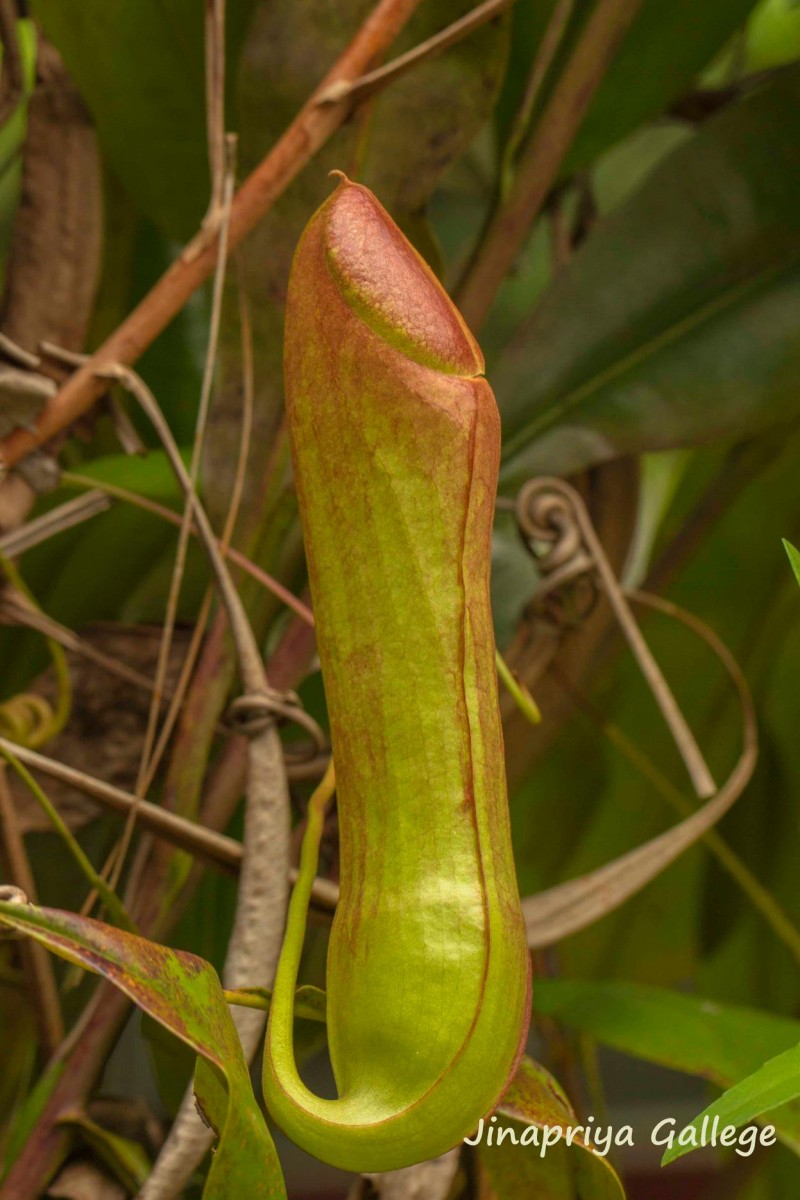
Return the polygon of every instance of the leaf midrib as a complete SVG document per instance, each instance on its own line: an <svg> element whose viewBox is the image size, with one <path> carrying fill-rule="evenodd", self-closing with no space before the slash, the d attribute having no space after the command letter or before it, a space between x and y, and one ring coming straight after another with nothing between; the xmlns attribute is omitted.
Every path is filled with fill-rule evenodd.
<svg viewBox="0 0 800 1200"><path fill-rule="evenodd" d="M770 280L792 272L800 262L800 241L788 258L784 254L780 263L775 263L740 283L729 288L713 300L706 303L649 339L605 369L563 395L517 433L510 436L504 445L503 460L505 465L540 433L559 421L569 411L586 399L663 349L675 343L751 293L757 291Z"/></svg>

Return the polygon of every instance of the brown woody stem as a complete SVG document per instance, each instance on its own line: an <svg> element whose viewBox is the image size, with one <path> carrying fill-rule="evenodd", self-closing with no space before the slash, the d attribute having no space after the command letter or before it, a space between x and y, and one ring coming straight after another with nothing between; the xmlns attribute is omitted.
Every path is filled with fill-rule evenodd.
<svg viewBox="0 0 800 1200"><path fill-rule="evenodd" d="M73 374L41 413L33 430L16 429L0 446L0 464L7 470L33 449L54 436L87 411L108 385L96 372L111 363L130 366L178 314L191 296L213 273L218 255L218 231L200 231L183 253L93 356ZM421 0L380 0L340 58L268 154L240 187L232 204L228 237L229 253L253 230L274 202L316 152L349 115L353 103L318 104L317 96L339 81L349 82L359 77L387 49L418 6Z"/></svg>

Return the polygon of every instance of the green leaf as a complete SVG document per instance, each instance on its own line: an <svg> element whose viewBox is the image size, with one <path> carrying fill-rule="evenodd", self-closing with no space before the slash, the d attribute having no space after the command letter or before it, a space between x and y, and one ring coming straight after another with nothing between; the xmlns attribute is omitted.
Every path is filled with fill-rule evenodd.
<svg viewBox="0 0 800 1200"><path fill-rule="evenodd" d="M203 6L192 0L35 0L34 9L48 38L56 45L92 114L103 150L115 172L141 208L164 232L177 239L186 239L200 222L209 200L209 175L205 120ZM228 57L231 64L237 59L253 0L239 0L228 6Z"/></svg>
<svg viewBox="0 0 800 1200"><path fill-rule="evenodd" d="M755 5L755 0L707 0L699 6L694 0L673 0L668 6L660 0L645 0L612 62L562 167L564 176L593 164L602 152L663 111L693 84L695 77L740 26ZM519 105L533 59L555 7L554 0L546 4L519 1L514 11L514 36L509 83L505 90L498 115L502 136L510 126L510 111ZM552 88L594 5L580 0L575 6L546 88L532 117L540 115Z"/></svg>
<svg viewBox="0 0 800 1200"><path fill-rule="evenodd" d="M110 483L151 499L170 504L174 508L181 508L181 492L165 454L162 450L152 450L142 457L123 454L113 454L94 459L80 467L80 473L94 480ZM182 451L183 462L188 466L190 459L190 449Z"/></svg>
<svg viewBox="0 0 800 1200"><path fill-rule="evenodd" d="M536 1196L538 1200L624 1200L624 1188L607 1158L591 1149L591 1134L579 1124L567 1098L556 1081L541 1065L526 1057L522 1061L494 1116L483 1121L475 1136L480 1138L478 1153L482 1168L487 1172L495 1200L513 1200L522 1195ZM578 1129L570 1146L565 1141L567 1130Z"/></svg>
<svg viewBox="0 0 800 1200"><path fill-rule="evenodd" d="M116 620L136 589L142 587L157 567L162 553L174 550L176 531L158 517L121 503L86 524L70 529L27 552L22 565L23 578L45 613L75 629L95 620ZM153 451L142 458L115 453L80 466L80 474L99 481L112 483L176 509L181 505L177 485L161 451ZM0 629L0 656L4 664L3 695L11 695L23 689L48 661L40 634ZM74 498L75 491L67 488L47 497L47 506ZM191 597L184 595L184 603L191 603ZM168 584L163 585L161 595L165 595Z"/></svg>
<svg viewBox="0 0 800 1200"><path fill-rule="evenodd" d="M748 24L745 51L745 69L749 72L764 70L790 61L800 56L800 7L792 0L761 0Z"/></svg>
<svg viewBox="0 0 800 1200"><path fill-rule="evenodd" d="M39 1076L16 1110L5 1134L0 1161L0 1179L19 1155L64 1072L64 1063L56 1061L51 1063ZM15 1057L21 1053L29 1055L36 1050L35 1034L28 1042L19 1036L20 1027L16 1026L12 1031L12 1041L16 1051L15 1056L4 1049L4 1069L13 1069ZM5 1027L7 1032L11 1027L10 1022Z"/></svg>
<svg viewBox="0 0 800 1200"><path fill-rule="evenodd" d="M560 274L507 349L492 376L503 412L506 441L503 480L507 487L537 472L570 471L620 455L746 436L792 417L800 395L800 167L794 133L800 90L800 69L794 67L746 100L725 111L661 163L644 185L604 222Z"/></svg>
<svg viewBox="0 0 800 1200"><path fill-rule="evenodd" d="M785 539L782 539L783 543L785 549L795 576L800 585L800 553L794 545Z"/></svg>
<svg viewBox="0 0 800 1200"><path fill-rule="evenodd" d="M25 93L0 129L0 287L5 269L5 261L11 242L21 188L22 170L22 152L25 140L27 124L27 103L34 86L36 55L36 34L33 22L27 19L16 22L16 32L24 75Z"/></svg>
<svg viewBox="0 0 800 1200"><path fill-rule="evenodd" d="M694 0L674 0L667 6L660 0L645 0L594 99L587 117L565 161L564 171L573 171L591 164L601 152L648 120L660 113L694 83L694 78L743 22L755 5L755 0L706 0L700 5ZM579 5L583 18L588 6Z"/></svg>
<svg viewBox="0 0 800 1200"><path fill-rule="evenodd" d="M114 1175L132 1193L137 1193L144 1183L150 1170L151 1164L144 1150L138 1143L106 1129L80 1111L63 1117L61 1122L76 1129L87 1144L110 1169Z"/></svg>
<svg viewBox="0 0 800 1200"><path fill-rule="evenodd" d="M688 1134L683 1145L676 1141L665 1153L661 1162L665 1165L708 1143L705 1131L718 1122L720 1130L726 1126L737 1128L750 1123L775 1109L796 1099L800 1094L800 1046L796 1046L765 1063L760 1069L729 1089L685 1128L699 1135L696 1141ZM794 1147L800 1155L800 1144Z"/></svg>
<svg viewBox="0 0 800 1200"><path fill-rule="evenodd" d="M795 1080L800 1057L796 1047L800 1039L800 1022L752 1009L725 1005L672 991L633 984L542 980L537 984L536 1007L541 1012L624 1053L677 1070L702 1077L725 1088L775 1055L782 1055L775 1061L782 1062L790 1046L795 1056ZM800 1154L800 1104L792 1099L800 1093L800 1085L793 1092L776 1090L773 1105L785 1105L769 1116L781 1141ZM760 1114L751 1111L745 1121Z"/></svg>
<svg viewBox="0 0 800 1200"><path fill-rule="evenodd" d="M39 941L54 953L108 979L142 1009L191 1047L199 1056L194 1083L201 1103L220 1140L205 1186L204 1200L224 1200L236 1195L269 1200L286 1195L276 1151L253 1094L248 1067L216 974L207 962L186 952L169 949L90 919L57 910L0 901L0 922Z"/></svg>

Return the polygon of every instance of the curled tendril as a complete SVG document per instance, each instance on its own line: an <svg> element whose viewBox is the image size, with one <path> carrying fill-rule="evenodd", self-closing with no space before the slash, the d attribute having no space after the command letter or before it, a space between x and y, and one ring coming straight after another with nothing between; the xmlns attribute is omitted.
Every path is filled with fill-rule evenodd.
<svg viewBox="0 0 800 1200"><path fill-rule="evenodd" d="M57 686L57 696L55 704L37 694L26 692L15 695L0 705L0 733L16 743L31 749L39 748L63 729L69 717L72 700L72 688L66 656L62 647L52 639L45 637L55 673ZM13 563L0 554L0 574L4 576L8 586L16 591L18 601L38 610L38 606Z"/></svg>
<svg viewBox="0 0 800 1200"><path fill-rule="evenodd" d="M33 693L21 693L0 705L0 733L11 741L29 748L35 748L47 741L54 731L56 715L52 706L46 699Z"/></svg>

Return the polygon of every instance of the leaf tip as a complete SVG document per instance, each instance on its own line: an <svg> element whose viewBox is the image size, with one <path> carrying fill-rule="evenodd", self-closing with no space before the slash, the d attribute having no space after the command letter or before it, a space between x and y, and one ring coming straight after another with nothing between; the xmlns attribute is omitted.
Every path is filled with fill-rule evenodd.
<svg viewBox="0 0 800 1200"><path fill-rule="evenodd" d="M660 1162L662 1168L667 1167L677 1160L684 1157L696 1148L692 1145L682 1145L675 1142L665 1150Z"/></svg>
<svg viewBox="0 0 800 1200"><path fill-rule="evenodd" d="M800 585L800 551L790 542L786 539L782 537L782 543L797 581Z"/></svg>

